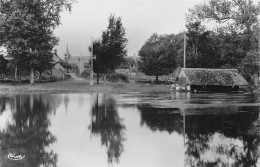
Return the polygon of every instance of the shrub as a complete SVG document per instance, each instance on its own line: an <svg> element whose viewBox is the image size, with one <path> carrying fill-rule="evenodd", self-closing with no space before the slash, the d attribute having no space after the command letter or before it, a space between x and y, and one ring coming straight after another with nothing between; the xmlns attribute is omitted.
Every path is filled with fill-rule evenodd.
<svg viewBox="0 0 260 167"><path fill-rule="evenodd" d="M129 82L128 77L125 75L124 74L112 73L113 74L108 74L107 76L107 80L111 82L119 82L120 81L125 82Z"/></svg>
<svg viewBox="0 0 260 167"><path fill-rule="evenodd" d="M91 74L91 69L85 69L81 75L81 77L85 78L89 78Z"/></svg>

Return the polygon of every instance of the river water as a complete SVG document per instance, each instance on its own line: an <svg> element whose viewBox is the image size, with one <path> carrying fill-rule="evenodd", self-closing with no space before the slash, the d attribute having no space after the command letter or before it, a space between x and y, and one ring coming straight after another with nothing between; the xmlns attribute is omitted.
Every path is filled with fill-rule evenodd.
<svg viewBox="0 0 260 167"><path fill-rule="evenodd" d="M183 93L177 94L150 94L131 93L114 95L106 94L44 94L0 95L0 167L47 167L51 166L64 167L100 167L109 166L132 167L163 167L228 166L260 166L259 160L260 156L260 126L259 115L260 98L258 94L187 94Z"/></svg>

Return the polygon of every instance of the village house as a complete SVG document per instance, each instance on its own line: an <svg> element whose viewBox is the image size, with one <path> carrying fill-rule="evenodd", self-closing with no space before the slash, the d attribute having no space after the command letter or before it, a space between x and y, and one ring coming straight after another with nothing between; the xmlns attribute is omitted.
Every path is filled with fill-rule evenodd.
<svg viewBox="0 0 260 167"><path fill-rule="evenodd" d="M51 70L52 79L53 78L60 80L62 80L60 79L64 80L66 76L66 70L62 63L64 61L58 56L57 51L55 48L53 55L53 60L52 62L53 66Z"/></svg>
<svg viewBox="0 0 260 167"><path fill-rule="evenodd" d="M248 86L248 84L244 77L238 73L238 70L234 69L215 69L193 68L182 68L181 71L176 80L176 91L212 91L216 92L231 91L238 91Z"/></svg>

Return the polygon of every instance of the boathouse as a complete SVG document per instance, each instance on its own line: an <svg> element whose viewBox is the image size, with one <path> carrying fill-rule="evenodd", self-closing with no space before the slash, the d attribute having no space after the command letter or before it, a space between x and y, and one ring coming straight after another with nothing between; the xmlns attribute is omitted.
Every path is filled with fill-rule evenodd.
<svg viewBox="0 0 260 167"><path fill-rule="evenodd" d="M234 91L238 91L242 88L244 88L248 86L248 84L244 77L238 73L238 70L234 69L215 69L195 68L182 68L180 73L176 79L176 90L179 91L210 91L219 92Z"/></svg>

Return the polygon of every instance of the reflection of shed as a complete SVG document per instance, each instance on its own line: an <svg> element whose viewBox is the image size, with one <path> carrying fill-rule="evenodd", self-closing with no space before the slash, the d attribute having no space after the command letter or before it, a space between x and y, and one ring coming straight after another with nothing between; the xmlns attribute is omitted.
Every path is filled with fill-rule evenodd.
<svg viewBox="0 0 260 167"><path fill-rule="evenodd" d="M177 83L176 89L192 91L198 90L196 91L238 91L240 88L248 86L248 84L246 80L239 73L238 75L238 70L234 69L214 69L194 68L182 68L181 72L177 78L176 85Z"/></svg>

